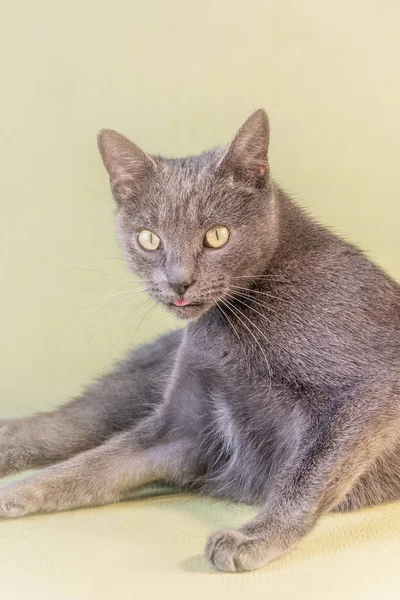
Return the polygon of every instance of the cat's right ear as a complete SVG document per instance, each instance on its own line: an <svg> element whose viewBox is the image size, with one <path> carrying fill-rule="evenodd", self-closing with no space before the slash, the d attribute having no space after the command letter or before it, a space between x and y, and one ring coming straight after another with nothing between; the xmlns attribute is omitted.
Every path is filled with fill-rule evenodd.
<svg viewBox="0 0 400 600"><path fill-rule="evenodd" d="M136 197L140 192L140 188L154 173L156 169L156 164L153 159L142 150L138 146L122 135L112 130L106 129L102 129L99 133L97 138L99 150L105 167L109 175L111 188L114 197L117 202L123 202Z"/></svg>
<svg viewBox="0 0 400 600"><path fill-rule="evenodd" d="M219 165L219 172L229 174L240 179L244 179L258 187L264 185L268 178L269 171L268 162L269 128L269 121L266 113L264 109L259 109L252 114L248 118L240 128L236 135L228 147Z"/></svg>

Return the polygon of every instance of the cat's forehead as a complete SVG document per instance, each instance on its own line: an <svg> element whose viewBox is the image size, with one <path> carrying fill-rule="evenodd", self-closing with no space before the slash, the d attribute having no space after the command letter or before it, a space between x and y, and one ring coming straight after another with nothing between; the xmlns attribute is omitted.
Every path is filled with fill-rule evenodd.
<svg viewBox="0 0 400 600"><path fill-rule="evenodd" d="M217 191L215 185L215 173L221 153L212 151L199 156L180 159L165 159L159 162L159 169L150 193L152 197L151 208L151 217L165 226L171 225L175 228L181 223L187 226L195 226L215 212L217 205Z"/></svg>
<svg viewBox="0 0 400 600"><path fill-rule="evenodd" d="M208 190L214 179L215 173L223 153L223 148L217 148L198 155L183 158L169 159L162 159L159 163L159 174L160 180L165 186L167 190L180 193L185 196Z"/></svg>

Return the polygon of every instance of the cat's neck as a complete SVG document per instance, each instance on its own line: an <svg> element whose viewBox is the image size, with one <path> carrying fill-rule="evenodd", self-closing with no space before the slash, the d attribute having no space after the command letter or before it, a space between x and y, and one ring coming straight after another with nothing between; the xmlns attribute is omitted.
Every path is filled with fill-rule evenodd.
<svg viewBox="0 0 400 600"><path fill-rule="evenodd" d="M276 234L277 242L274 246L273 256L267 257L265 265L264 274L285 270L289 265L297 263L303 259L312 249L317 248L322 252L325 246L340 241L337 237L310 217L305 210L294 202L284 190L274 183L273 188L274 200L277 217L276 222Z"/></svg>

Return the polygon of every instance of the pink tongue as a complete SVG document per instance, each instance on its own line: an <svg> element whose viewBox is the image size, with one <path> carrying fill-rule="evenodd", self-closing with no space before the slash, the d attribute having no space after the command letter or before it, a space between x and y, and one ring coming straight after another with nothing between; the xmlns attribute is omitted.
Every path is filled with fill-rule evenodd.
<svg viewBox="0 0 400 600"><path fill-rule="evenodd" d="M173 302L175 305L180 307L189 305L190 303L191 305L191 301L182 299L184 300L174 300Z"/></svg>

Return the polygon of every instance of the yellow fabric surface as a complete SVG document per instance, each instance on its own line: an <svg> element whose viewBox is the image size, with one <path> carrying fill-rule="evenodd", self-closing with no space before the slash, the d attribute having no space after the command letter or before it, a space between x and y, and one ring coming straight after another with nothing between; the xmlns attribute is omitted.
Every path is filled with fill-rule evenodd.
<svg viewBox="0 0 400 600"><path fill-rule="evenodd" d="M217 572L207 565L202 554L207 535L217 528L238 526L255 513L254 509L210 500L181 495L129 501L118 505L52 515L36 516L15 521L1 523L0 548L1 598L5 600L98 600L143 598L216 599L266 598L321 600L399 600L400 504L387 506L345 515L330 515L322 519L315 530L289 554L259 571L240 574L228 574Z"/></svg>
<svg viewBox="0 0 400 600"><path fill-rule="evenodd" d="M193 153L228 141L249 113L263 105L271 119L271 165L273 174L320 220L364 247L375 260L400 280L399 232L400 214L400 87L399 0L338 0L329 3L316 0L167 0L112 0L15 0L2 3L0 25L0 252L0 418L52 408L78 392L91 378L100 374L132 344L152 338L175 324L158 310L138 327L133 317L142 297L127 309L112 296L132 280L118 258L108 181L94 143L99 128L114 127L151 152L172 156ZM400 599L400 504L347 515L333 515L323 518L315 531L287 556L255 573L231 575L210 571L201 555L208 534L216 529L243 524L255 510L183 495L138 500L110 507L0 522L0 600L77 600L178 598L339 600Z"/></svg>

